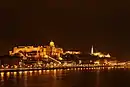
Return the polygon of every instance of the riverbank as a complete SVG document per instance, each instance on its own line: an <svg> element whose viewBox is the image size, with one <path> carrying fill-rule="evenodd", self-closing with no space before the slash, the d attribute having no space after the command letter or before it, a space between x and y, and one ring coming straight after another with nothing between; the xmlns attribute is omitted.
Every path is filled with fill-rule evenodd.
<svg viewBox="0 0 130 87"><path fill-rule="evenodd" d="M80 68L94 68L92 69L99 68L130 68L130 67L120 66L78 66L74 67L51 67L37 68L15 68L17 69L13 68L9 68L5 69L7 68L3 69L0 69L0 72L8 72L21 71L27 71L40 70L48 70L61 69L67 69Z"/></svg>

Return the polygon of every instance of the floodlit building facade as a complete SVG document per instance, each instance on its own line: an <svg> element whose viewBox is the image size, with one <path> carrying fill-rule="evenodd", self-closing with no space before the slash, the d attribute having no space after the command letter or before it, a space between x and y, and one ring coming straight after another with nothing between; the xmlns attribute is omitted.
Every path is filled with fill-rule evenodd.
<svg viewBox="0 0 130 87"><path fill-rule="evenodd" d="M60 57L61 54L63 54L63 50L64 49L55 47L55 45L53 41L52 40L48 46L39 46L35 47L33 46L22 46L14 47L12 51L9 51L9 55L12 55L19 54L19 56L24 57L43 57L47 55L48 56L55 56Z"/></svg>
<svg viewBox="0 0 130 87"><path fill-rule="evenodd" d="M111 57L109 53L108 54L104 54L100 52L94 52L93 46L92 45L91 51L91 55L96 56L98 56L100 58L107 57L105 58L110 58Z"/></svg>

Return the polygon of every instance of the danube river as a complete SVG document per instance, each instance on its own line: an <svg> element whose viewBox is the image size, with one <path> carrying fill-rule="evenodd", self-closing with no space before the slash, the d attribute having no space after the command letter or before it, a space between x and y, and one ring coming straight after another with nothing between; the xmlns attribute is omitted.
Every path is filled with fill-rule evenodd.
<svg viewBox="0 0 130 87"><path fill-rule="evenodd" d="M68 69L46 70L30 71L26 71L20 72L22 71L16 72L1 72L0 75L0 87L130 87L130 69L120 69L108 68L110 69L98 68L95 69L91 68L92 69L84 68L78 68L76 69Z"/></svg>

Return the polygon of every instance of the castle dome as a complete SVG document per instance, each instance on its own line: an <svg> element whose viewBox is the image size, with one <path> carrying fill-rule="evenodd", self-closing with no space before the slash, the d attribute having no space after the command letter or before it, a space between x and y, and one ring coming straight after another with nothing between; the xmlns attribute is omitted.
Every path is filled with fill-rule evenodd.
<svg viewBox="0 0 130 87"><path fill-rule="evenodd" d="M53 41L51 41L50 44L51 47L54 47L55 45Z"/></svg>

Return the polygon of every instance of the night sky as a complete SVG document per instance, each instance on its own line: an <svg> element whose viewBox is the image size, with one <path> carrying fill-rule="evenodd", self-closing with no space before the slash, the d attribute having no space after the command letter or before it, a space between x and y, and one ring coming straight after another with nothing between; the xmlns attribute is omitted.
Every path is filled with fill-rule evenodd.
<svg viewBox="0 0 130 87"><path fill-rule="evenodd" d="M117 57L118 58L130 58L130 23L130 1L128 0L15 0L17 1L11 0L1 0L0 3L0 55L8 54L8 51L12 49L14 46L21 45L44 45L48 44L50 40L53 40L59 47L63 47L65 49L75 49L88 52L90 51L91 45L95 46L97 50L104 52L108 52L112 55Z"/></svg>

